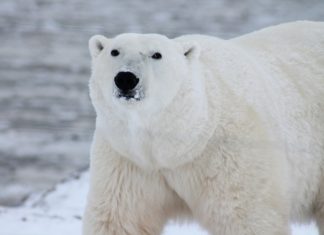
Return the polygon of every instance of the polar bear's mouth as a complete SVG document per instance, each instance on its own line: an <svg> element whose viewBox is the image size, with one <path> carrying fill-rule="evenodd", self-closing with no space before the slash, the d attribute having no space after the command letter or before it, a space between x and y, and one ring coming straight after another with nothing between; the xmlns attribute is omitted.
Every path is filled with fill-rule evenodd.
<svg viewBox="0 0 324 235"><path fill-rule="evenodd" d="M126 92L120 91L122 90L116 89L116 90L115 94L118 99L120 99L128 101L139 101L143 99L144 97L144 93L142 88L140 87L141 88L134 89L130 91Z"/></svg>

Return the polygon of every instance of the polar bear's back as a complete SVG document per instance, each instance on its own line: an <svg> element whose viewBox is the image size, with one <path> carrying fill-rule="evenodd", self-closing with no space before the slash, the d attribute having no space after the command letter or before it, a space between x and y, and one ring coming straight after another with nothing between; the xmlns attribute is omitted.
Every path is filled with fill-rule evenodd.
<svg viewBox="0 0 324 235"><path fill-rule="evenodd" d="M240 48L253 57L256 57L257 61L270 64L275 63L274 66L284 66L286 70L294 69L298 75L300 73L296 71L296 65L298 66L302 65L304 70L307 66L311 73L324 74L324 22L296 21L298 22L287 23L270 27L228 40L224 40L214 37L202 35L186 35L175 39L181 41L195 41L199 44L204 53L212 52L224 46L232 49L234 47ZM321 79L324 80L323 75Z"/></svg>
<svg viewBox="0 0 324 235"><path fill-rule="evenodd" d="M245 51L247 55L254 57L259 61L281 67L284 66L284 70L295 70L297 75L301 75L296 69L296 64L298 67L302 65L305 72L305 67L308 67L310 73L324 74L324 22L296 21L298 22L287 23L270 27L228 40L224 40L213 37L202 35L188 35L177 38L176 40L189 41L195 41L199 43L204 52L210 52L220 47L219 43L228 47L237 47ZM306 77L303 73L301 77ZM324 79L321 75L322 83Z"/></svg>

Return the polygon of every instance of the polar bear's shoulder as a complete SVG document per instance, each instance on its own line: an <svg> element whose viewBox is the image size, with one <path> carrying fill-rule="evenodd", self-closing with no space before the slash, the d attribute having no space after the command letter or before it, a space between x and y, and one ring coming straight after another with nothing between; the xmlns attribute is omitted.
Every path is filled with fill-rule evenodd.
<svg viewBox="0 0 324 235"><path fill-rule="evenodd" d="M283 23L281 24L272 26L264 28L242 36L233 39L236 40L241 40L245 38L253 37L258 36L267 38L271 38L275 35L279 35L289 37L287 36L293 37L297 35L302 36L306 36L313 32L315 32L319 34L322 34L323 39L324 22L306 21L296 21L294 22Z"/></svg>
<svg viewBox="0 0 324 235"><path fill-rule="evenodd" d="M229 40L232 43L247 51L250 56L257 59L260 64L262 61L266 64L275 66L283 71L288 76L297 81L301 81L305 79L314 79L314 68L316 68L317 74L324 74L324 22L296 21L298 22L287 23L270 27L236 38ZM321 76L317 76L317 79L323 84L324 81Z"/></svg>
<svg viewBox="0 0 324 235"><path fill-rule="evenodd" d="M274 45L280 47L288 46L289 47L300 46L300 44L307 45L311 47L320 47L324 50L324 22L300 21L292 22L269 27L264 29L247 34L230 40L232 42L252 48L255 47L271 47Z"/></svg>

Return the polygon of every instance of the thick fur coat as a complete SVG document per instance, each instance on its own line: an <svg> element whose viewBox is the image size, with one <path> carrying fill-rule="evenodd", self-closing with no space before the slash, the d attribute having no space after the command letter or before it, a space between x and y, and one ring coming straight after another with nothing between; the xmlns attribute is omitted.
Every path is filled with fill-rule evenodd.
<svg viewBox="0 0 324 235"><path fill-rule="evenodd" d="M92 60L92 74L90 82L90 94L97 114L95 134L91 151L90 188L84 219L84 235L159 235L167 221L173 218L195 219L212 235L290 235L290 222L306 222L315 218L321 235L324 235L324 31L324 23L306 22L295 22L268 28L229 40L199 35L188 35L171 40L161 35L122 34L112 39L97 35L91 38L89 44ZM116 75L120 72L130 72L138 84L127 96L116 87Z"/></svg>

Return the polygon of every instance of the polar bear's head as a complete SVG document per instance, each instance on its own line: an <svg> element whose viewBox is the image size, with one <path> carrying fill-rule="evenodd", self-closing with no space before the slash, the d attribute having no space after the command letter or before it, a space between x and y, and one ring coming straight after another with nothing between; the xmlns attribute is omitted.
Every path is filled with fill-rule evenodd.
<svg viewBox="0 0 324 235"><path fill-rule="evenodd" d="M89 42L89 47L92 58L92 75L90 84L91 96L94 103L97 98L104 102L97 103L101 109L113 108L114 110L119 109L140 109L150 110L151 114L166 107L174 98L184 84L192 75L192 64L197 58L199 54L199 47L194 43L183 43L172 40L164 36L155 34L123 34L111 39L99 35L93 36Z"/></svg>
<svg viewBox="0 0 324 235"><path fill-rule="evenodd" d="M111 39L98 35L91 38L89 42L89 46L92 59L92 74L90 80L90 96L97 113L97 129L117 152L139 165L145 167L172 167L188 161L199 153L210 136L205 133L210 132L207 96L205 90L205 71L199 43L189 38L170 39L164 36L155 34L123 34Z"/></svg>

